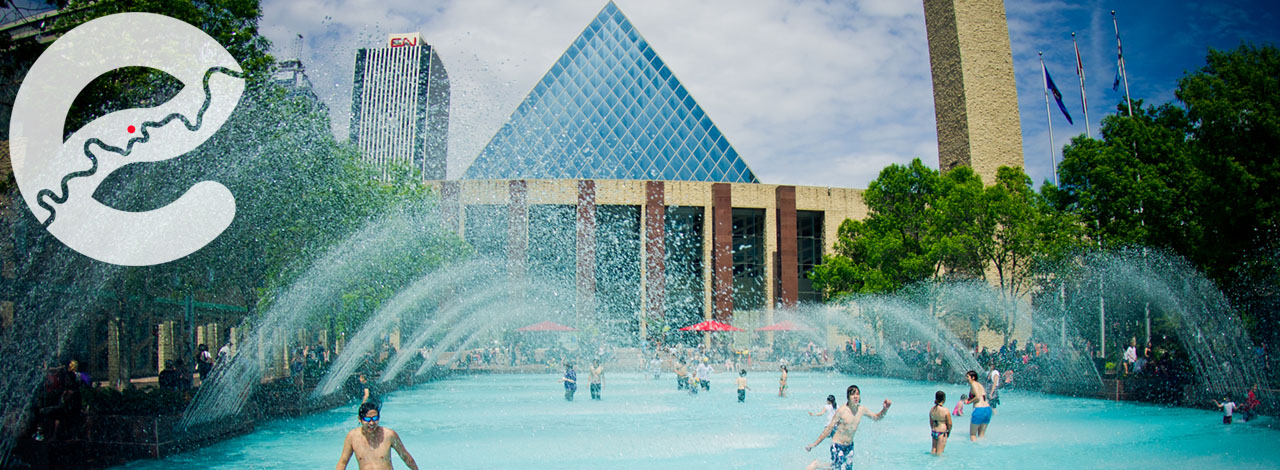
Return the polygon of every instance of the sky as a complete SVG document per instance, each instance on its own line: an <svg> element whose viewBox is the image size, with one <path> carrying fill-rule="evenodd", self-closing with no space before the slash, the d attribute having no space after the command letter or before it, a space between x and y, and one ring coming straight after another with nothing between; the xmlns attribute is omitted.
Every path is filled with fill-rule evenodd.
<svg viewBox="0 0 1280 470"><path fill-rule="evenodd" d="M614 1L677 76L764 183L863 188L888 164L906 164L916 157L937 168L937 143L930 69L922 0L618 0ZM347 139L355 52L359 47L383 47L389 33L416 32L437 49L452 81L448 177L459 177L548 69L605 4L605 0L262 0L261 33L274 42L273 54L282 59L297 57L295 37L304 35L301 55L319 95L331 111L335 136ZM1123 40L1131 97L1155 104L1173 101L1178 78L1203 66L1208 48L1233 49L1243 42L1280 44L1280 4L1266 0L1183 1L1177 0L1006 0L1027 171L1036 183L1054 178L1050 161L1060 161L1061 147L1085 130L1070 34L1076 31L1086 75L1090 130L1095 136L1102 117L1115 111L1124 94L1110 89L1116 73L1116 40L1110 13L1114 8ZM1050 146L1039 51L1076 123L1070 126L1053 105L1053 142Z"/></svg>

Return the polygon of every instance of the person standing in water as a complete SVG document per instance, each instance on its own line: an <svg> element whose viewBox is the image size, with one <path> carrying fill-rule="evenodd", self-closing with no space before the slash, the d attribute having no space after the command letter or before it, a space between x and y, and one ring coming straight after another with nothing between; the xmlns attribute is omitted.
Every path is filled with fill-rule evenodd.
<svg viewBox="0 0 1280 470"><path fill-rule="evenodd" d="M951 415L945 407L946 393L940 390L935 393L935 402L929 413L932 443L931 454L936 455L941 455L945 449L946 443L952 428L952 422Z"/></svg>
<svg viewBox="0 0 1280 470"><path fill-rule="evenodd" d="M1256 414L1256 408L1262 403L1257 397L1258 384L1256 383L1248 390L1244 406L1240 408L1242 412L1244 421L1247 422L1251 420Z"/></svg>
<svg viewBox="0 0 1280 470"><path fill-rule="evenodd" d="M589 374L589 379L591 399L596 400L601 400L601 392L604 385L603 368L598 360L595 360Z"/></svg>
<svg viewBox="0 0 1280 470"><path fill-rule="evenodd" d="M359 470L393 470L389 452L394 449L406 465L413 470L418 470L418 466L402 442L398 434L391 429L379 426L380 409L376 403L368 402L361 405L358 415L361 425L347 433L343 445L342 453L335 470L346 470L351 455L356 455Z"/></svg>
<svg viewBox="0 0 1280 470"><path fill-rule="evenodd" d="M781 375L780 374L779 393L778 397L785 397L785 392L787 388L787 379L788 371L786 365L780 365Z"/></svg>
<svg viewBox="0 0 1280 470"><path fill-rule="evenodd" d="M1226 397L1224 397L1222 402L1214 401L1215 405L1223 410L1224 414L1223 419L1223 424L1232 424L1233 418L1233 412L1237 405Z"/></svg>
<svg viewBox="0 0 1280 470"><path fill-rule="evenodd" d="M699 384L705 391L709 391L711 375L714 373L712 366L708 363L708 358L704 357L701 362L697 367L697 375L699 378Z"/></svg>
<svg viewBox="0 0 1280 470"><path fill-rule="evenodd" d="M987 427L990 422L992 411L987 399L986 391L982 384L978 381L978 375L975 371L971 370L966 373L970 387L969 396L965 404L974 404L974 408L971 415L970 438L972 442L985 437L985 432Z"/></svg>
<svg viewBox="0 0 1280 470"><path fill-rule="evenodd" d="M372 394L370 385L365 374L361 373L358 376L358 384L362 398L361 401L362 404L372 401L376 401L376 397Z"/></svg>
<svg viewBox="0 0 1280 470"><path fill-rule="evenodd" d="M689 385L688 372L685 361L682 357L676 366L675 370L677 377L677 390L681 390L686 389Z"/></svg>
<svg viewBox="0 0 1280 470"><path fill-rule="evenodd" d="M740 371L740 376L736 379L738 402L741 403L745 402L746 392L751 389L747 386L746 372L745 368Z"/></svg>
<svg viewBox="0 0 1280 470"><path fill-rule="evenodd" d="M576 393L576 374L571 363L566 362L565 367L565 375L559 380L564 383L565 395L565 401L572 401L575 393Z"/></svg>
<svg viewBox="0 0 1280 470"><path fill-rule="evenodd" d="M1000 403L999 388L1000 387L1002 374L996 368L994 363L989 364L990 370L988 377L990 381L990 386L988 390L988 400L994 414L995 413Z"/></svg>
<svg viewBox="0 0 1280 470"><path fill-rule="evenodd" d="M882 419L891 405L891 401L886 399L880 412L873 414L868 408L860 405L860 389L855 385L850 385L846 391L847 403L836 410L834 419L822 431L816 441L806 447L806 451L810 451L829 436L833 439L830 451L831 462L830 467L834 470L853 470L852 458L854 449L853 437L863 416L868 416L877 421ZM823 466L819 461L815 460L807 468L812 470Z"/></svg>
<svg viewBox="0 0 1280 470"><path fill-rule="evenodd" d="M834 419L837 406L836 403L836 399L834 395L828 395L824 407L816 412L809 412L810 416L822 416L826 419L828 426Z"/></svg>

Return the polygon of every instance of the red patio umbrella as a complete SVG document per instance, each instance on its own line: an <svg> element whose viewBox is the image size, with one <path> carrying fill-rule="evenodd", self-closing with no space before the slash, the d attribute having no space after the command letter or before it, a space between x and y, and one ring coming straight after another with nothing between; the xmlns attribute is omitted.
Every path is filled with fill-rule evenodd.
<svg viewBox="0 0 1280 470"><path fill-rule="evenodd" d="M754 331L810 331L815 329L813 328L796 324L789 320L759 328Z"/></svg>
<svg viewBox="0 0 1280 470"><path fill-rule="evenodd" d="M707 320L696 324L681 328L679 329L682 331L745 331L728 324L711 320Z"/></svg>
<svg viewBox="0 0 1280 470"><path fill-rule="evenodd" d="M579 331L575 328L549 321L541 322L516 329L515 331L522 332L566 332Z"/></svg>

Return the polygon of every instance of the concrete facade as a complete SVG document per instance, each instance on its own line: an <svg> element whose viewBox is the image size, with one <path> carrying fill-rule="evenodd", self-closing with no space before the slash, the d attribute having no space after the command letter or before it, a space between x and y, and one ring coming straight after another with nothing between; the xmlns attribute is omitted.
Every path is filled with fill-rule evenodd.
<svg viewBox="0 0 1280 470"><path fill-rule="evenodd" d="M999 166L1020 167L1024 166L1020 122L1009 35L1003 0L924 0L925 15L935 99L940 169L945 172L957 166L970 166L988 186L994 182Z"/></svg>

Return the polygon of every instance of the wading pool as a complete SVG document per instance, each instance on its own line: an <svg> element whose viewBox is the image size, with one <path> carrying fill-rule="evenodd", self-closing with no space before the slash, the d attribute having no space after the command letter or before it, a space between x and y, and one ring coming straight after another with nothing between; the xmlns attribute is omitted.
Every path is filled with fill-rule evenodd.
<svg viewBox="0 0 1280 470"><path fill-rule="evenodd" d="M1233 425L1222 425L1220 412L1064 397L1012 390L1002 391L1002 401L983 441L968 442L968 415L955 419L955 430L943 456L931 456L927 416L936 389L946 391L949 409L968 386L848 376L836 373L791 373L787 398L779 398L777 372L750 372L747 402L737 403L734 373L718 372L712 377L711 390L694 395L676 389L674 374L666 373L658 380L636 373L607 373L602 401L591 401L586 385L586 370L578 370L582 384L573 402L565 402L559 373L460 377L421 385L384 396L381 424L397 431L422 469L553 469L576 468L621 469L801 469L814 460L828 461L829 439L809 453L804 450L827 423L806 413L820 410L827 394L836 395L840 404L847 385L860 385L864 405L877 412L886 397L894 404L881 422L864 419L854 439L856 469L899 468L976 469L1007 468L1043 469L1142 468L1280 468L1280 431L1273 430L1268 416L1243 424L1238 413ZM277 420L261 424L251 434L157 461L137 461L121 469L323 469L335 466L346 432L357 426L355 401L347 406L303 418ZM394 467L405 468L393 452ZM348 468L358 468L353 457Z"/></svg>

